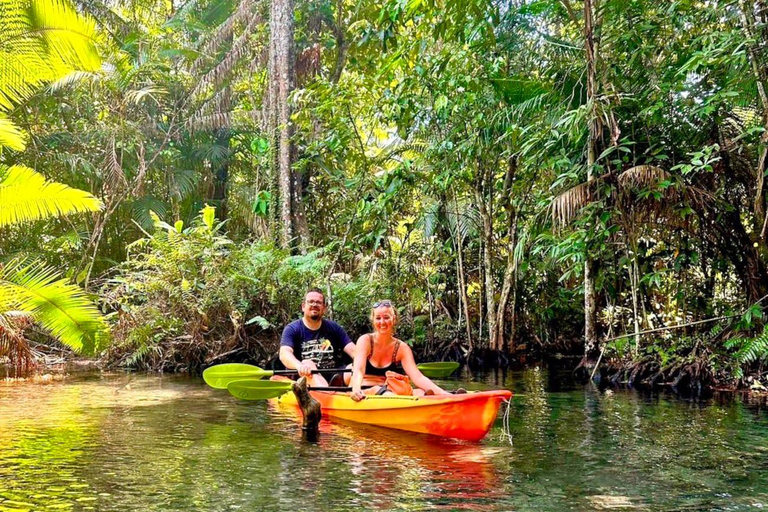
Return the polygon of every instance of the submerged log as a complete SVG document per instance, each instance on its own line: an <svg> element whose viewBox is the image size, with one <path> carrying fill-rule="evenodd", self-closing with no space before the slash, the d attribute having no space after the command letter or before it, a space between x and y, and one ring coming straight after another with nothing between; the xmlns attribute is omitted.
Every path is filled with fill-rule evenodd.
<svg viewBox="0 0 768 512"><path fill-rule="evenodd" d="M303 420L302 429L306 431L317 431L319 427L319 423L321 418L321 404L309 394L308 384L306 377L302 377L292 384L292 389L296 397L303 415Z"/></svg>

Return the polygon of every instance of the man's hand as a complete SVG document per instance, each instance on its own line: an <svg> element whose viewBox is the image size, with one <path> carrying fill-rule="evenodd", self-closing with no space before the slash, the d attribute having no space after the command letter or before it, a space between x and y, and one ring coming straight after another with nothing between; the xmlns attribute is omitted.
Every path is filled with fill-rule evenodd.
<svg viewBox="0 0 768 512"><path fill-rule="evenodd" d="M312 370L318 369L314 361L307 359L301 361L296 368L300 376L310 377Z"/></svg>

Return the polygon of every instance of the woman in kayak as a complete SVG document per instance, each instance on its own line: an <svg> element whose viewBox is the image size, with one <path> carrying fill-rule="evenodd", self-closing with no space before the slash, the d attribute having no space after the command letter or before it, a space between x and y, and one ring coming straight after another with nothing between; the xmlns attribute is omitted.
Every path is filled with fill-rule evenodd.
<svg viewBox="0 0 768 512"><path fill-rule="evenodd" d="M434 394L447 394L444 390L423 375L416 365L411 348L405 343L394 337L394 330L398 319L396 310L389 299L374 303L371 313L371 319L374 329L373 333L362 335L357 341L351 381L352 392L350 396L355 401L362 400L366 394L411 394L415 395ZM419 389L411 391L408 377ZM365 392L361 389L363 385L375 386ZM397 387L402 389L388 389ZM404 373L407 377L402 377Z"/></svg>

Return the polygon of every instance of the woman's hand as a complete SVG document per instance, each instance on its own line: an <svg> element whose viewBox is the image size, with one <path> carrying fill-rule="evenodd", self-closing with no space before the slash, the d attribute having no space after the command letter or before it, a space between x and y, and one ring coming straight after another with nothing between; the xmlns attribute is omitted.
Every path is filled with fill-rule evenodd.
<svg viewBox="0 0 768 512"><path fill-rule="evenodd" d="M350 395L350 396L355 402L359 402L365 398L365 395L361 389L353 389Z"/></svg>

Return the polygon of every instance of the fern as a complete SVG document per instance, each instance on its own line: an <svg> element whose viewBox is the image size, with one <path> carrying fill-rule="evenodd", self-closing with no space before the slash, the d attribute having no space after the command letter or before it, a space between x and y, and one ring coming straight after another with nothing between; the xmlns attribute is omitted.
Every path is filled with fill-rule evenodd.
<svg viewBox="0 0 768 512"><path fill-rule="evenodd" d="M752 338L734 338L730 339L725 342L725 347L729 349L735 349L736 351L733 357L738 366L735 371L735 378L743 378L743 366L759 361L763 361L768 359L768 326L767 324L762 333Z"/></svg>
<svg viewBox="0 0 768 512"><path fill-rule="evenodd" d="M138 366L139 363L143 361L145 357L149 352L152 347L147 344L141 345L132 353L126 358L123 364L126 367L130 368Z"/></svg>

